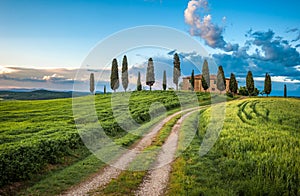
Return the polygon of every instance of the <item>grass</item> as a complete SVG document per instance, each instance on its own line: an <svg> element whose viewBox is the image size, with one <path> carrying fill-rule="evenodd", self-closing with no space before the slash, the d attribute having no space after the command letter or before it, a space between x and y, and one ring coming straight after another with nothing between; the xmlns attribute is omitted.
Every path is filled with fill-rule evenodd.
<svg viewBox="0 0 300 196"><path fill-rule="evenodd" d="M207 128L211 114L211 110L209 109L201 113L198 132L200 136L193 139L190 146L185 150L182 153L174 163L167 195L300 195L299 187L300 165L299 155L300 153L300 138L299 125L300 115L297 110L300 106L300 99L262 98L253 98L251 99L241 100L228 103L226 109L226 116L223 128L217 141L209 153L203 156L199 156L199 150ZM188 123L181 129L180 143L183 143L189 130L191 129L192 123ZM194 116L190 121L198 119Z"/></svg>
<svg viewBox="0 0 300 196"><path fill-rule="evenodd" d="M207 93L200 93L165 91L141 91L143 92L121 93L81 97L73 99L38 100L32 101L2 101L0 107L0 172L1 176L0 189L1 194L14 194L20 191L25 194L41 194L54 186L55 188L52 193L57 193L66 189L72 185L87 177L92 173L100 168L103 163L95 164L95 160L87 148L85 148L78 133L86 133L83 129L87 127L91 130L95 130L99 122L103 129L104 133L117 144L127 148L140 138L152 126L164 117L157 115L166 112L169 114L179 110L181 105L183 109L191 106L191 96L196 98L192 105L204 105L209 104L211 95ZM94 165L93 168L86 170L80 174L80 161L87 161L86 165ZM127 129L131 125L124 116L132 119L142 127ZM91 118L91 113L87 112L90 106L95 107L97 121ZM81 113L75 113L72 109L72 104L78 104L79 108L83 109ZM113 113L117 111L127 111L127 113ZM124 97L129 99L128 103L123 101ZM112 100L112 96L120 95L117 98ZM117 120L124 122L121 127ZM217 101L223 100L216 97ZM67 174L72 172L72 176Z"/></svg>
<svg viewBox="0 0 300 196"><path fill-rule="evenodd" d="M74 117L72 109L72 104L81 104L82 108L89 107L90 96L71 99L40 100L34 101L5 101L1 102L0 111L0 144L1 192L8 190L8 194L12 194L29 186L29 194L36 192L40 194L52 186L51 181L60 182L59 178L66 179L66 185L55 185L56 189L52 191L57 192L63 190L77 182L71 175L65 175L64 170L70 168L71 173L79 169L72 170L72 166L87 158L88 163L91 156L88 150L84 148L77 128L86 124L92 128L99 121L106 135L120 145L127 147L131 145L136 141L155 123L164 118L155 116L155 113L163 113L165 110L169 114L179 110L180 105L188 106L190 101L189 96L184 92L178 92L180 98L180 102L175 92L171 91L156 91L150 92L144 91L142 92L133 92L132 94L116 93L123 97L125 96L129 97L129 102L117 105L120 111L129 108L129 116L138 123L143 124L142 128L127 132L116 122L116 116L113 112L112 107L114 101L118 102L118 99L111 101L113 95L96 95L94 104L96 112L97 122L89 122L89 114L83 114L81 119ZM196 97L200 104L208 104L210 100L210 94L198 93ZM99 169L99 165L95 164L95 168L82 174L82 177L78 177L79 180L84 178L94 171ZM21 185L13 182L21 180ZM153 105L156 102L162 103ZM76 128L75 119L77 123Z"/></svg>
<svg viewBox="0 0 300 196"><path fill-rule="evenodd" d="M40 179L36 179L36 181L31 181L29 188L23 190L16 194L21 195L56 195L61 193L67 189L75 184L77 184L84 180L88 179L91 174L95 173L101 169L105 164L94 155L89 155L82 160L75 162L71 165L54 171L51 171L45 175L41 175Z"/></svg>
<svg viewBox="0 0 300 196"><path fill-rule="evenodd" d="M84 154L78 157L85 157L87 153L88 156L82 160L76 160L69 164L60 167L45 174L41 174L38 178L35 178L28 182L29 184L27 189L22 190L17 194L24 195L53 195L58 194L68 189L73 185L85 180L91 176L94 173L102 169L102 167L107 164L103 162L95 155L90 155L90 151L86 148L82 146ZM115 143L120 145L129 146L139 139L140 136L133 134L129 133L123 137L115 139ZM141 134L146 131L150 129L158 122L164 118L163 116L154 119L150 122L146 123L137 130L135 131ZM107 155L111 159L115 158L122 153L114 145L110 148L106 148L106 152L100 152ZM167 113L172 114L178 110L172 110Z"/></svg>

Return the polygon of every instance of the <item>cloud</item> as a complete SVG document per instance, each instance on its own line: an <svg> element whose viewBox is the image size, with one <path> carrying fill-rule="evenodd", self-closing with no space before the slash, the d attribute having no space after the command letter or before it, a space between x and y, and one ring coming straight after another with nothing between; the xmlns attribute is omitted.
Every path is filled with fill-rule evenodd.
<svg viewBox="0 0 300 196"><path fill-rule="evenodd" d="M10 68L3 66L0 65L0 76L2 74L6 74L15 72L16 70L12 68Z"/></svg>
<svg viewBox="0 0 300 196"><path fill-rule="evenodd" d="M76 81L74 78L78 70L74 69L75 70L61 69L38 69L17 67L1 66L6 70L12 70L14 71L0 73L0 89L6 89L11 87L28 88L40 88L56 90L72 90L74 82L82 88L80 89L85 89L88 84L89 76L90 72L86 70L80 72L79 76Z"/></svg>
<svg viewBox="0 0 300 196"><path fill-rule="evenodd" d="M295 49L297 48L292 47L287 40L283 40L282 37L274 37L275 33L271 30L269 30L265 32L261 31L257 31L252 33L251 30L248 34L249 38L253 38L250 41L251 44L257 46L261 47L262 51L264 55L261 55L257 54L252 57L264 61L269 61L275 63L281 64L286 67L289 67L294 66L300 64L300 57L299 52Z"/></svg>
<svg viewBox="0 0 300 196"><path fill-rule="evenodd" d="M274 76L271 78L272 82L288 83L295 83L300 84L300 80L294 79L292 79L286 76ZM265 78L266 77L254 77L255 82L256 81L259 81L264 82Z"/></svg>
<svg viewBox="0 0 300 196"><path fill-rule="evenodd" d="M206 14L202 18L199 13L202 12L207 12L209 9L208 1L206 0L190 0L186 9L184 12L185 21L190 27L190 34L193 36L198 36L203 39L207 45L215 49L220 49L225 51L226 52L234 51L238 50L239 46L238 44L232 44L228 42L228 44L224 39L223 34L225 29L223 27L213 23L212 21L212 17L210 14ZM225 22L227 17L223 17L223 22Z"/></svg>
<svg viewBox="0 0 300 196"><path fill-rule="evenodd" d="M54 74L50 76L45 76L41 79L43 80L48 81L62 81L66 80L64 76L59 75L55 73L56 74Z"/></svg>
<svg viewBox="0 0 300 196"><path fill-rule="evenodd" d="M300 77L300 55L296 48L291 45L289 41L283 39L282 37L276 36L275 32L271 30L263 31L254 31L250 30L246 35L247 39L244 46L233 52L231 55L222 53L212 55L213 56L217 64L223 65L225 73L228 76L231 72L235 72L236 76L241 78L245 78L248 70L251 70L258 81L260 77L263 78L266 72L270 73L272 77L272 81L288 83L295 84L299 85ZM253 48L255 50L253 53Z"/></svg>
<svg viewBox="0 0 300 196"><path fill-rule="evenodd" d="M296 28L293 28L288 30L285 32L290 33L297 33L297 37L296 38L292 40L292 42L296 42L300 40L300 29Z"/></svg>

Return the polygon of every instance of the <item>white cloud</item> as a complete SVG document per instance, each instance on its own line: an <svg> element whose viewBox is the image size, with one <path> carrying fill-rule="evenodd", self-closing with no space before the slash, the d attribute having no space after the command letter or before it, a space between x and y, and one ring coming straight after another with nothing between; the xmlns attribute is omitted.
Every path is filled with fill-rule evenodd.
<svg viewBox="0 0 300 196"><path fill-rule="evenodd" d="M8 68L4 66L1 66L0 64L0 74L6 74L16 72L16 70L9 68Z"/></svg>
<svg viewBox="0 0 300 196"><path fill-rule="evenodd" d="M190 0L185 11L184 12L185 21L190 27L190 34L193 36L198 36L204 40L207 45L215 49L220 49L226 52L237 51L239 46L236 44L227 43L224 39L223 36L224 30L225 30L223 26L220 26L212 22L212 17L210 14L206 14L209 8L207 0ZM205 15L203 17L198 14L202 11ZM224 16L222 20L223 20L224 23L226 21L226 17Z"/></svg>
<svg viewBox="0 0 300 196"><path fill-rule="evenodd" d="M294 79L292 79L286 76L272 76L271 78L272 82L276 82L289 83L300 83L300 80ZM265 80L265 77L254 77L255 82L256 81L260 81L260 82Z"/></svg>
<svg viewBox="0 0 300 196"><path fill-rule="evenodd" d="M200 8L207 9L208 7L208 2L205 0L192 0L190 1L189 1L188 5L185 11L184 10L184 15L186 23L190 25L194 25L194 24L197 19L197 17L195 15L195 11Z"/></svg>
<svg viewBox="0 0 300 196"><path fill-rule="evenodd" d="M44 76L43 79L44 80L48 81L51 80L63 79L66 77L59 75L57 75L56 73L50 76Z"/></svg>

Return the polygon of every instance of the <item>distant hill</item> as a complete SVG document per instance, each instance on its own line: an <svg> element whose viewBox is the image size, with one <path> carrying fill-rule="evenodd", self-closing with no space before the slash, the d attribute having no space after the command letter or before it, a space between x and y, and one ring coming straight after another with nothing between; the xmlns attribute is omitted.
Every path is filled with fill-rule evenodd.
<svg viewBox="0 0 300 196"><path fill-rule="evenodd" d="M0 100L44 100L62 98L68 98L88 95L90 93L84 92L76 92L68 91L64 92L44 90L23 91L13 91L7 90L5 91L0 91Z"/></svg>

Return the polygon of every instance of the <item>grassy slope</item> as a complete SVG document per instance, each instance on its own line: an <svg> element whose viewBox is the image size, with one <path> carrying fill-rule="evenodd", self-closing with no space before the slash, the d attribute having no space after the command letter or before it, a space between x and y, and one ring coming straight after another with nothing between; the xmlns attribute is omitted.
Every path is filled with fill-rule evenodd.
<svg viewBox="0 0 300 196"><path fill-rule="evenodd" d="M13 163L9 160L13 160L18 168L22 171L22 168L29 168L27 164L37 167L32 174L24 175L19 175L17 179L25 179L30 178L34 181L29 181L29 185L41 180L44 181L41 186L48 185L58 186L48 182L59 179L63 181L65 176L72 176L70 180L65 187L57 188L62 190L88 175L98 169L103 163L99 162L95 163L97 161L81 143L74 122L72 111L72 99L57 99L55 100L27 101L7 101L1 102L0 109L0 157L9 152L11 159L2 158L9 164ZM153 102L162 102L168 111L181 106L174 92L167 92L155 91L153 92L136 92L131 95L129 107L133 118L140 123L144 123L150 120L149 107ZM108 135L121 144L127 146L131 144L139 138L122 130L113 119L110 103L111 95L96 95L96 105L97 115L102 126ZM53 145L50 148L54 153L47 157L49 163L39 165L35 163L35 156L41 156L32 150L33 156L29 159L21 153L17 153L15 158L14 153L19 150L25 149L26 145L30 149L36 148L42 154L39 144L47 145L42 141L46 141ZM80 177L65 174L63 169L68 167L71 173L86 168L80 166L81 161L87 165L94 165L91 169L87 169ZM209 103L209 94L199 93L198 97L201 104L205 104ZM31 193L35 192L39 190L39 185L37 184ZM71 138L76 145L68 146ZM85 101L86 97L76 98ZM2 164L3 172L6 166ZM55 148L58 143L60 148ZM7 180L13 180L8 176ZM28 159L25 163L23 158ZM72 164L72 168L67 166ZM58 175L58 178L52 177ZM12 154L8 149L12 150ZM16 171L14 167L12 171ZM24 166L19 167L20 164Z"/></svg>
<svg viewBox="0 0 300 196"><path fill-rule="evenodd" d="M195 137L190 146L176 161L173 166L170 185L168 191L168 195L266 195L299 195L300 159L299 160L300 148L300 138L299 125L300 115L297 109L300 107L300 99L284 99L276 98L260 99L256 98L236 101L227 104L226 113L226 117L223 129L217 142L208 154L202 157L199 156L199 149L211 114L209 109L201 114L199 125L199 131L200 139ZM193 119L190 119L181 132L180 141L183 142L192 125Z"/></svg>

